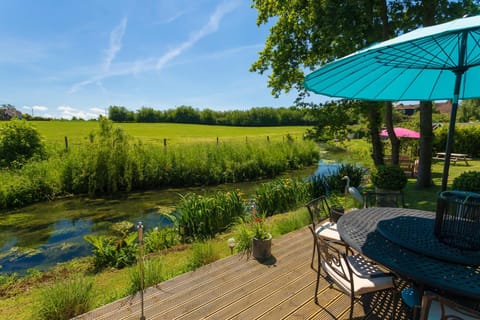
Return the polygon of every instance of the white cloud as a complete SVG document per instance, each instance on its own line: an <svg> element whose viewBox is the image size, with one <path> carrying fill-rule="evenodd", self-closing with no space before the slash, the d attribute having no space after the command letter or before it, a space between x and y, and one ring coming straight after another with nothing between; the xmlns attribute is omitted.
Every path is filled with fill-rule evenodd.
<svg viewBox="0 0 480 320"><path fill-rule="evenodd" d="M30 108L36 111L41 111L43 112L48 110L48 107L44 106L33 106Z"/></svg>
<svg viewBox="0 0 480 320"><path fill-rule="evenodd" d="M115 58L117 54L120 50L122 46L122 42L123 36L125 32L127 23L127 19L123 18L119 25L115 27L115 28L110 34L110 44L109 48L105 51L105 59L103 65L104 72L108 72L109 69L112 62Z"/></svg>
<svg viewBox="0 0 480 320"><path fill-rule="evenodd" d="M105 115L106 111L106 110L101 108L95 107L93 107L88 110L92 112L93 112L93 113Z"/></svg>
<svg viewBox="0 0 480 320"><path fill-rule="evenodd" d="M60 118L67 119L71 119L74 117L83 119L87 120L90 119L97 118L99 114L98 113L86 112L82 110L73 108L74 107L68 106L60 106L57 108L60 112L61 110Z"/></svg>

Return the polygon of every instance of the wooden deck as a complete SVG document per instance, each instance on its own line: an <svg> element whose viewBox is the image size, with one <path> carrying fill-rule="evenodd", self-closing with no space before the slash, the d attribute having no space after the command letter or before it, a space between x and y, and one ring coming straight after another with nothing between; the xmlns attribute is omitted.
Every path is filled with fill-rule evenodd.
<svg viewBox="0 0 480 320"><path fill-rule="evenodd" d="M255 260L239 255L229 257L146 289L144 296L144 314L146 319L301 319L348 319L350 298L335 288L331 288L329 282L322 278L319 290L319 306L313 300L316 278L316 271L310 268L310 262L312 250L312 236L307 227L273 240L272 252L275 258L270 264L262 264ZM392 295L387 292L363 297L361 301L355 305L354 319L368 319L372 320L389 319L393 309L396 308L396 319L407 319L407 309L402 307L398 297L392 304ZM74 319L140 319L141 313L140 294L116 301Z"/></svg>

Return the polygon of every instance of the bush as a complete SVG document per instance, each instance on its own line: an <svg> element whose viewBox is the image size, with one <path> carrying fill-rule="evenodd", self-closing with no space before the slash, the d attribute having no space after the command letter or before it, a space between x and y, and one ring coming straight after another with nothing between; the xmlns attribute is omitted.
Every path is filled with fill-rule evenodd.
<svg viewBox="0 0 480 320"><path fill-rule="evenodd" d="M459 176L455 178L452 185L452 189L455 190L469 191L472 192L480 193L480 172L478 171L468 171L463 173Z"/></svg>
<svg viewBox="0 0 480 320"><path fill-rule="evenodd" d="M44 144L40 135L36 129L24 120L12 120L0 127L0 166L10 166L23 165L25 162L34 157L43 158L46 154Z"/></svg>
<svg viewBox="0 0 480 320"><path fill-rule="evenodd" d="M137 234L129 231L133 225L130 222L124 221L114 225L115 234L110 236L99 235L101 236L87 235L84 237L86 241L90 243L93 247L94 261L94 267L98 270L109 267L121 268L135 264L138 251L138 247L136 242Z"/></svg>
<svg viewBox="0 0 480 320"><path fill-rule="evenodd" d="M75 279L62 282L56 282L51 286L45 287L40 293L37 310L39 319L52 320L58 320L69 319L86 312L91 309L93 295L92 290L93 284L93 280L88 280L82 277Z"/></svg>
<svg viewBox="0 0 480 320"><path fill-rule="evenodd" d="M392 190L400 190L406 186L408 179L403 169L398 166L378 166L373 172L371 178L374 185L378 188Z"/></svg>

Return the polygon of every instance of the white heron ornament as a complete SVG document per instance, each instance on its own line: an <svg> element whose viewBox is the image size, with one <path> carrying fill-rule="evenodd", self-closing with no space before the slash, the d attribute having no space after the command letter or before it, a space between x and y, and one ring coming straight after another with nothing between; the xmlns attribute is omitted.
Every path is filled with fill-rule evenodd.
<svg viewBox="0 0 480 320"><path fill-rule="evenodd" d="M346 202L346 197L349 193L352 196L355 201L356 202L354 203L359 205L359 207L363 207L363 202L364 202L362 194L361 194L357 188L350 186L350 179L348 176L344 176L342 179L342 180L346 180L346 184L344 192L345 196L345 204Z"/></svg>

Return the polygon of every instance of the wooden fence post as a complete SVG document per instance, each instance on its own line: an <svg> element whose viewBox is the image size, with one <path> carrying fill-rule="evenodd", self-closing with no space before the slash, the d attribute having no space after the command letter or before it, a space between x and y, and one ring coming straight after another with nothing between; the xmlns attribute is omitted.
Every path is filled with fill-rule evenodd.
<svg viewBox="0 0 480 320"><path fill-rule="evenodd" d="M65 143L65 149L68 150L68 137L66 136L64 137Z"/></svg>

